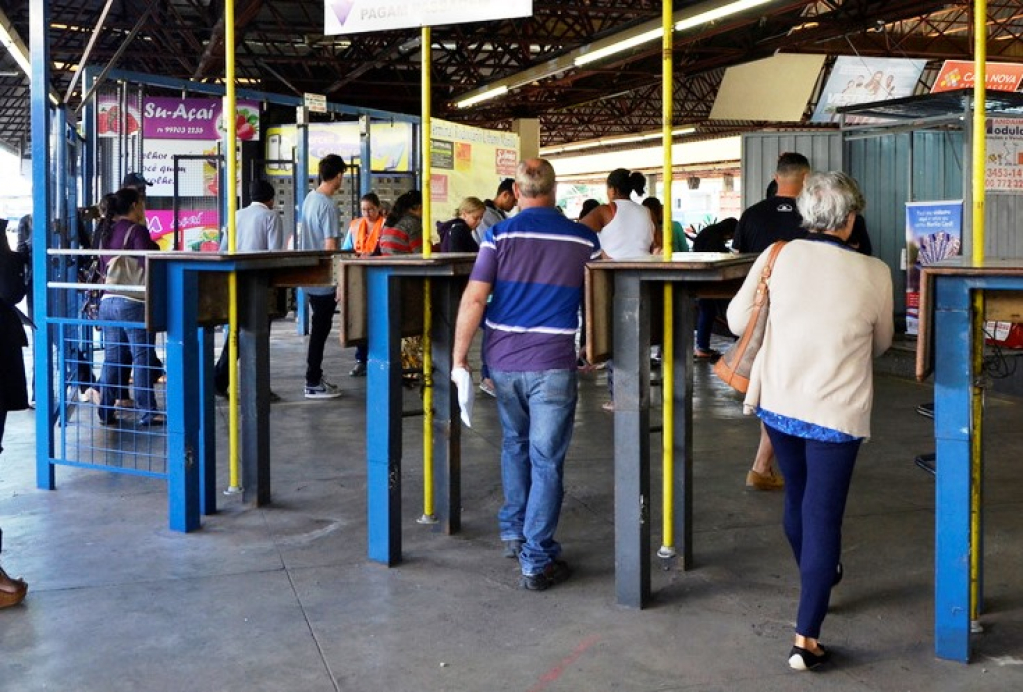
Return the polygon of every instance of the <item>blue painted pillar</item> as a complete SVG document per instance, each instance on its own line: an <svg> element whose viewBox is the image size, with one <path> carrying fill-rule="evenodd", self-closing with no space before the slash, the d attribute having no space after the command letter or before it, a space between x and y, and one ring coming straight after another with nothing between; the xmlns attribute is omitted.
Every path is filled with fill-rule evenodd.
<svg viewBox="0 0 1023 692"><path fill-rule="evenodd" d="M370 560L392 566L401 561L401 523L402 389L400 373L400 316L399 287L389 267L367 268L368 361L367 366L367 428L368 556Z"/></svg>
<svg viewBox="0 0 1023 692"><path fill-rule="evenodd" d="M308 192L309 163L308 146L309 141L308 126L300 123L296 128L296 162L294 174L294 190L296 233L293 243L294 249L311 249L320 250L324 248L301 248L300 239L299 225L303 223L302 216L302 207ZM296 288L296 333L303 336L309 334L309 311L305 291L301 288Z"/></svg>
<svg viewBox="0 0 1023 692"><path fill-rule="evenodd" d="M361 115L359 120L360 126L360 174L359 187L361 195L366 194L372 190L372 169L371 132L371 119L369 115Z"/></svg>
<svg viewBox="0 0 1023 692"><path fill-rule="evenodd" d="M967 662L970 655L970 576L971 426L971 311L969 286L965 277L935 276L935 283L935 429L937 460L936 488L935 609L935 652L941 658Z"/></svg>
<svg viewBox="0 0 1023 692"><path fill-rule="evenodd" d="M196 272L190 271L181 263L168 263L166 283L152 288L165 291L165 296L173 296L173 301L168 301L167 315L166 363L168 377L167 402L168 456L167 460L169 519L170 529L178 531L191 531L200 528L200 432L199 382L201 374L199 341L197 334L198 278Z"/></svg>
<svg viewBox="0 0 1023 692"><path fill-rule="evenodd" d="M51 116L48 100L50 79L49 60L49 2L45 0L31 0L29 38L31 70L30 89L32 181L33 205L32 257L34 281L34 319L38 327L34 342L34 368L36 395L36 454L37 488L53 490L55 486L54 469L50 462L54 448L52 413L54 409L52 373L53 361L49 320L50 306L46 285L49 280L47 250L50 246L51 206L52 192L49 187Z"/></svg>

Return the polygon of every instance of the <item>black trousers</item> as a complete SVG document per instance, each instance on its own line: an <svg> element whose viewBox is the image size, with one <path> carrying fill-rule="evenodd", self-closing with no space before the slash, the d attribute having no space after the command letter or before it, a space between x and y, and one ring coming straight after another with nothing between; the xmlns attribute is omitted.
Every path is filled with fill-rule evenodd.
<svg viewBox="0 0 1023 692"><path fill-rule="evenodd" d="M322 363L325 344L332 327L333 316L338 304L335 295L332 293L328 295L308 295L311 312L311 325L307 355L306 384L312 386L319 384L323 376Z"/></svg>

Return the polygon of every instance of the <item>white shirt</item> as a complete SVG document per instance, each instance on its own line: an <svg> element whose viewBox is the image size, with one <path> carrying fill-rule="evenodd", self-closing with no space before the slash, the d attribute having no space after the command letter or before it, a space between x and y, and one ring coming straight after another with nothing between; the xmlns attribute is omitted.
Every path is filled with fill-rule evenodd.
<svg viewBox="0 0 1023 692"><path fill-rule="evenodd" d="M284 246L283 226L280 215L262 203L253 201L250 205L236 212L236 252L254 251L281 250ZM228 237L226 232L220 241L220 252L226 252L228 248Z"/></svg>
<svg viewBox="0 0 1023 692"><path fill-rule="evenodd" d="M602 250L613 260L626 260L649 256L654 234L654 226L649 210L645 207L631 200L618 199L611 202L616 208L615 216L598 234Z"/></svg>

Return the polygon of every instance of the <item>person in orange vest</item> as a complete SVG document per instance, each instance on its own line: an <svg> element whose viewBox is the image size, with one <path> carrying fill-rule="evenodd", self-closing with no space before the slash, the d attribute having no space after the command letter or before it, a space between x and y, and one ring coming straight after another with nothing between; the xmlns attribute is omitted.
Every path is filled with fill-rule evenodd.
<svg viewBox="0 0 1023 692"><path fill-rule="evenodd" d="M361 214L359 218L353 219L349 227L341 250L352 250L361 255L368 255L379 254L378 245L384 221L380 199L375 193L369 192L361 197L360 204Z"/></svg>
<svg viewBox="0 0 1023 692"><path fill-rule="evenodd" d="M361 216L351 221L341 250L352 250L361 255L372 255L379 254L378 245L384 222L380 198L373 191L361 196L360 204ZM365 345L358 345L356 349L355 357L356 362L349 374L354 377L360 377L366 374L367 353Z"/></svg>

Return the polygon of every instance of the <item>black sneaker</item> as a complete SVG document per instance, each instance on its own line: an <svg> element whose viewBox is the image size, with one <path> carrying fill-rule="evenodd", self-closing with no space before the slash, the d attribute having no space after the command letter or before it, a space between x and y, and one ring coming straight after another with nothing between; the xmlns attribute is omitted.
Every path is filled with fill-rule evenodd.
<svg viewBox="0 0 1023 692"><path fill-rule="evenodd" d="M517 539L503 541L504 549L503 555L507 558L514 559L518 557L522 547L522 541Z"/></svg>
<svg viewBox="0 0 1023 692"><path fill-rule="evenodd" d="M545 590L568 579L572 573L569 567L565 562L558 560L554 560L546 565L542 572L534 575L523 575L520 584L522 588L529 590L540 591Z"/></svg>
<svg viewBox="0 0 1023 692"><path fill-rule="evenodd" d="M817 645L822 653L816 654L799 646L793 646L790 652L788 661L791 668L800 671L808 671L816 668L830 660L830 654L823 646Z"/></svg>
<svg viewBox="0 0 1023 692"><path fill-rule="evenodd" d="M355 365L351 370L349 374L353 377L358 377L365 376L367 368L366 363L361 361L357 361Z"/></svg>

